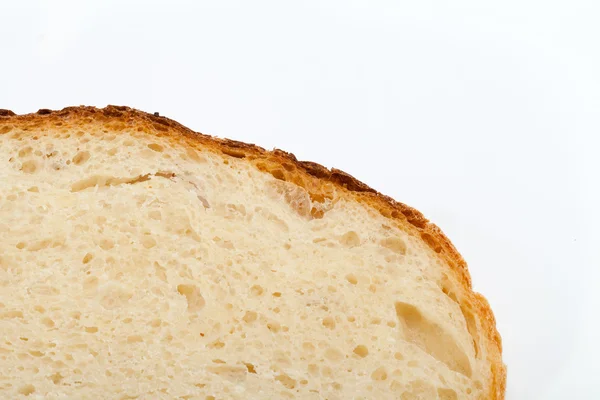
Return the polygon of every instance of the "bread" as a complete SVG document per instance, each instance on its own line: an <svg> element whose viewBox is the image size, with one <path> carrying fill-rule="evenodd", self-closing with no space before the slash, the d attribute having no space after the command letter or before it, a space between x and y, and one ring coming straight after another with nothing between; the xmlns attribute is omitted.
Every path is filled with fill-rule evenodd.
<svg viewBox="0 0 600 400"><path fill-rule="evenodd" d="M0 398L87 399L504 399L506 371L501 356L501 342L490 307L482 296L473 292L465 262L442 232L415 210L381 194L339 170L329 170L314 163L297 161L292 154L198 134L171 120L124 107L109 106L103 109L75 107L20 116L0 109Z"/></svg>

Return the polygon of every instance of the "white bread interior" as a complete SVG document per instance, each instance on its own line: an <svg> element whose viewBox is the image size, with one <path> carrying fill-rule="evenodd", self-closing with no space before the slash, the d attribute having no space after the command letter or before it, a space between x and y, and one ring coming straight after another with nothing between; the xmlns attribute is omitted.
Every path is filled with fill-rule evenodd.
<svg viewBox="0 0 600 400"><path fill-rule="evenodd" d="M445 242L438 252L424 234L402 216L395 218L376 208L370 193L357 192L280 160L285 153L271 153L203 136L198 139L173 122L125 108L114 108L114 114L90 108L74 108L67 112L0 116L0 398L89 399L441 399L503 399L505 373L492 314L482 297L471 292L467 269L451 265L451 258L462 261Z"/></svg>

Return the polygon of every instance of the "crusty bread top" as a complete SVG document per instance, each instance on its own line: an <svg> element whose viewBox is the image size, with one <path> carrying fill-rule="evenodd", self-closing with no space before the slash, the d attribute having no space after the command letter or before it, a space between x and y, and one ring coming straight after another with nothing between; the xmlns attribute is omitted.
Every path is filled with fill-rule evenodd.
<svg viewBox="0 0 600 400"><path fill-rule="evenodd" d="M102 124L112 132L131 130L153 134L195 148L200 148L248 162L260 170L271 175L278 180L290 182L305 189L316 206L306 211L311 218L320 218L325 211L319 204L328 204L333 188L341 195L370 207L388 219L390 223L410 235L423 241L447 267L444 279L439 283L440 289L460 307L468 330L473 338L476 354L486 359L490 369L487 379L487 394L483 394L482 398L499 400L504 398L506 379L506 370L501 357L502 348L500 336L496 329L494 316L486 299L479 294L472 291L471 280L465 261L438 227L431 223L418 211L378 192L340 170L327 168L312 162L298 161L293 154L278 150L268 151L260 147L240 142L212 137L193 131L174 121L157 114L149 114L126 107L110 106L102 109L91 107L71 107L58 111L43 109L34 114L16 115L8 110L0 110L0 134L9 134L14 131L35 132L49 130L68 132L80 130L90 124Z"/></svg>

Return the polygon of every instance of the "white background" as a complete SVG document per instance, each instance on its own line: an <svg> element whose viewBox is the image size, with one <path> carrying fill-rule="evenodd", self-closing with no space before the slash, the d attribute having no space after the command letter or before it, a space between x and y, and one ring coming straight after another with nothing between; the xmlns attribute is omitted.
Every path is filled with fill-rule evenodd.
<svg viewBox="0 0 600 400"><path fill-rule="evenodd" d="M599 200L600 98L600 4L596 1L396 1L175 1L160 3L153 1L0 1L0 107L23 113L72 105L127 105L150 112L156 111L201 132L288 150L302 158L345 170L380 191L421 210L447 233L470 264L475 289L485 294L494 309L504 341L504 359L509 368L507 399L600 399L599 339L600 269L597 234L592 230Z"/></svg>

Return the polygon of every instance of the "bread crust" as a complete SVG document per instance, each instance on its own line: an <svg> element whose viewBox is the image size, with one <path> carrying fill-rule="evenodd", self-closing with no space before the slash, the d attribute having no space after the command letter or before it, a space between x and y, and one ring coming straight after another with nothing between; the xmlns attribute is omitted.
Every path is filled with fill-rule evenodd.
<svg viewBox="0 0 600 400"><path fill-rule="evenodd" d="M465 261L450 241L438 227L426 219L419 211L380 193L341 170L328 168L316 163L297 160L293 154L277 149L269 151L255 145L226 139L221 139L193 131L177 122L155 113L151 114L127 107L110 105L101 109L87 106L69 107L57 111L41 109L35 113L18 115L9 110L0 109L0 134L7 134L15 128L24 131L30 131L51 128L61 130L81 129L88 124L105 124L106 128L115 131L134 128L138 131L149 132L159 136L166 136L178 141L184 140L188 146L205 148L235 158L244 158L266 173L271 173L275 178L292 182L306 189L314 201L323 201L331 191L331 184L354 199L371 207L410 234L420 238L427 244L448 267L453 282L459 289L453 288L461 308L466 307L478 316L480 330L483 337L482 344L491 369L487 386L490 390L481 398L492 400L503 400L505 395L506 377L506 368L502 360L502 342L496 327L495 317L486 299L472 290L471 278Z"/></svg>

